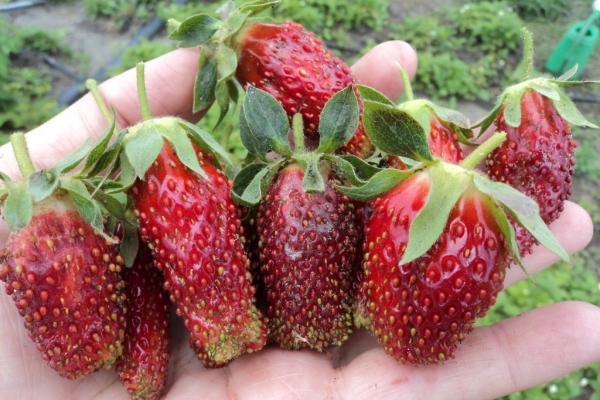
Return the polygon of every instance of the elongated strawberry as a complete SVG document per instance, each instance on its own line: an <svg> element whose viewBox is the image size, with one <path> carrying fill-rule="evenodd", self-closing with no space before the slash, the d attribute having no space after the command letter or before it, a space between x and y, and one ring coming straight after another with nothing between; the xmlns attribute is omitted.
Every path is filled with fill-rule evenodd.
<svg viewBox="0 0 600 400"><path fill-rule="evenodd" d="M121 353L125 326L125 317L123 283L120 273L124 261L114 240L103 232L100 210L86 189L83 175L67 177L62 175L79 163L87 153L85 146L49 171L35 172L26 150L24 134L13 134L11 140L25 180L15 183L5 175L1 175L7 189L3 194L3 216L12 231L0 256L0 277L6 284L6 293L12 296L31 338L42 354L42 358L63 377L74 379L103 368L109 368Z"/></svg>
<svg viewBox="0 0 600 400"><path fill-rule="evenodd" d="M249 18L266 8L275 6L279 2L259 0L250 4L246 4L235 10L223 10L223 21L215 20L206 15L197 15L189 18L177 26L171 37L185 46L193 46L200 44L210 49L215 56L216 64L227 65L227 69L214 67L213 83L207 86L215 88L225 79L234 78L246 89L249 85L267 92L274 96L283 106L291 123L293 115L300 113L303 118L306 136L317 141L319 136L318 129L320 115L325 103L337 92L349 85L358 82L348 66L328 49L313 33L308 31L300 24L290 21L282 23L271 23ZM360 122L353 138L338 149L340 154L350 154L365 158L371 155L374 150ZM197 38L197 30L203 30L202 38L207 38L205 42L191 39L190 34ZM206 98L205 88L202 93L197 93L195 97ZM235 62L236 66L235 71L229 69ZM198 100L198 104L209 104ZM223 100L217 102L223 105Z"/></svg>
<svg viewBox="0 0 600 400"><path fill-rule="evenodd" d="M491 153L487 158L485 171L491 179L506 183L532 198L538 203L541 216L545 223L549 224L558 218L564 207L564 203L570 196L575 164L574 155L576 144L571 134L571 125L597 127L586 120L577 110L569 98L563 92L560 86L580 85L587 82L569 82L569 78L575 71L573 70L561 78L555 79L542 78L528 79L521 83L507 88L499 100L498 106L484 122L483 130L493 121L497 130L507 132L507 141ZM531 253L537 241L526 231L514 224L520 249L522 256ZM531 65L530 43L526 50L526 58ZM526 33L526 41L532 40Z"/></svg>
<svg viewBox="0 0 600 400"><path fill-rule="evenodd" d="M121 175L123 187L131 187L130 193L140 225L140 235L152 250L155 258L155 264L165 275L165 289L169 290L171 301L176 305L176 313L183 318L190 335L190 342L206 367L223 365L242 354L257 351L266 343L267 327L261 314L256 308L248 258L243 247L241 224L237 207L230 198L230 182L217 165L215 154L226 160L228 155L210 136L193 125L173 117L151 119L145 99L144 86L140 85L140 99L145 120L138 125L130 128L121 153L122 165L126 165ZM143 83L143 64L137 69Z"/></svg>
<svg viewBox="0 0 600 400"><path fill-rule="evenodd" d="M250 87L241 110L241 139L250 151L260 157L264 162L250 164L236 176L234 187L234 199L247 206L259 205L255 220L259 239L259 265L265 288L270 331L270 337L284 349L298 349L307 347L319 350L331 346L339 346L348 338L352 328L351 276L356 265L361 232L357 225L355 203L337 191L334 186L344 184L345 172L350 167L342 158L329 154L352 136L358 123L359 106L352 88L348 87L334 95L324 108L319 126L321 140L318 148L312 152L305 150L302 116L297 113L293 120L294 150L288 140L289 123L285 111L275 98L266 92ZM265 154L274 148L282 157L269 160ZM268 120L274 129L265 131L262 120Z"/></svg>
<svg viewBox="0 0 600 400"><path fill-rule="evenodd" d="M126 386L133 398L142 400L159 399L164 391L168 377L169 345L169 327L168 323L170 303L168 293L164 291L163 286L164 280L163 273L154 267L152 254L147 246L142 245L131 268L123 268L123 278L126 284L127 304L127 324L123 344L123 352L116 362L116 370L122 384Z"/></svg>
<svg viewBox="0 0 600 400"><path fill-rule="evenodd" d="M550 249L568 260L568 256L537 214L535 202L507 185L491 181L474 169L481 159L502 142L504 134L497 134L458 165L438 159L430 151L426 133L407 113L382 103L366 101L364 116L368 135L384 152L414 160L418 168L407 170L386 169L374 175L367 184L356 188L339 187L339 191L360 200L371 201L372 212L365 226L363 271L359 276L355 325L370 329L388 354L403 362L422 364L436 364L455 357L456 346L472 331L475 320L488 312L502 288L506 269L512 257L520 263L518 250L509 220L509 215L525 227Z"/></svg>

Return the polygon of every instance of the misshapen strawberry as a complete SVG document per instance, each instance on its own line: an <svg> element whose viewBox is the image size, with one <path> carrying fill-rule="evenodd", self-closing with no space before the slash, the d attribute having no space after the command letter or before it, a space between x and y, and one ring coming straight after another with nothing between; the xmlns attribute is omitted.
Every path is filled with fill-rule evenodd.
<svg viewBox="0 0 600 400"><path fill-rule="evenodd" d="M290 122L297 112L302 115L306 136L316 142L319 136L318 129L320 115L326 102L336 93L349 85L359 83L348 66L328 49L313 33L308 31L300 24L290 21L282 23L268 23L252 17L267 8L274 6L280 2L259 0L233 9L225 7L221 8L222 22L203 14L190 17L180 24L173 22L175 29L170 37L186 47L200 44L214 55L213 61L207 61L210 57L202 58L201 68L206 65L205 71L212 71L213 81L196 92L198 110L213 102L216 94L217 102L224 109L226 91L218 87L234 77L246 90L249 85L270 93L283 105ZM351 154L361 158L369 157L375 151L360 122L353 137L337 150L340 154ZM208 88L214 88L210 95Z"/></svg>
<svg viewBox="0 0 600 400"><path fill-rule="evenodd" d="M26 152L25 140L23 134L14 134L11 140L25 180L15 183L2 173L6 188L3 197L3 216L12 231L0 256L0 279L6 282L6 292L13 298L30 336L42 354L42 358L63 377L74 379L103 368L109 368L121 353L125 326L125 296L120 272L124 261L114 240L103 232L101 210L87 191L85 184L87 178L81 173L77 176L63 176L83 159L89 148L83 147L48 171L35 172Z"/></svg>
<svg viewBox="0 0 600 400"><path fill-rule="evenodd" d="M284 110L274 97L264 91L250 87L241 112L241 137L246 147L262 161L248 165L235 178L234 199L247 206L259 205L255 220L259 239L259 263L265 289L271 339L287 350L307 347L319 350L331 346L339 346L349 337L352 325L351 275L357 263L357 250L361 235L352 201L337 191L334 186L345 184L346 172L353 169L347 161L330 153L350 138L355 131L359 109L352 87L346 88L334 95L324 108L319 125L321 139L318 148L313 152L305 150L302 117L298 114L293 118L294 150L288 140L289 124ZM266 155L269 150L275 150L282 156L271 160ZM269 121L269 129L265 129L264 121Z"/></svg>
<svg viewBox="0 0 600 400"><path fill-rule="evenodd" d="M123 352L116 362L116 370L120 380L135 400L157 400L162 396L168 378L169 344L169 326L168 322L170 302L168 294L163 288L164 279L163 273L154 267L152 254L147 246L143 245L139 248L137 256L132 266L123 268L123 276L126 286L125 290L127 297L127 325L123 342Z"/></svg>
<svg viewBox="0 0 600 400"><path fill-rule="evenodd" d="M486 160L485 172L493 180L508 184L535 200L540 208L540 214L545 223L549 224L558 218L564 207L564 202L571 196L572 176L574 172L576 143L571 134L571 125L597 127L582 116L562 90L562 86L582 85L587 82L572 82L568 80L575 70L558 79L540 78L528 79L529 73L525 72L526 80L505 90L499 101L498 105L483 122L482 131L494 122L497 131L507 132L507 141L492 152ZM514 224L520 249L522 255L530 254L537 241L526 231ZM526 46L526 61L530 71L532 67L531 43ZM530 35L525 31L526 43L531 41Z"/></svg>
<svg viewBox="0 0 600 400"><path fill-rule="evenodd" d="M145 120L136 126L130 128L121 153L123 187L129 188L140 226L140 235L153 251L156 266L165 273L165 287L190 333L190 342L205 366L220 366L241 355L259 350L266 343L267 327L260 311L256 309L251 276L248 270L249 261L243 247L241 224L236 206L230 198L230 182L218 167L217 154L226 161L227 155L208 133L202 131L194 125L172 117L152 119L145 102L144 88L140 87L140 98ZM137 73L143 74L143 65L139 65Z"/></svg>
<svg viewBox="0 0 600 400"><path fill-rule="evenodd" d="M365 126L373 142L385 152L414 160L415 168L408 170L387 169L375 174L367 184L357 188L339 188L343 193L360 200L371 200L372 213L365 225L363 272L359 277L355 323L372 331L387 353L404 362L423 364L441 363L455 356L455 348L473 328L473 323L490 309L503 285L505 271L512 257L521 262L509 219L509 215L525 227L547 247L564 258L568 257L536 212L535 202L507 185L488 180L474 168L480 160L503 140L503 134L497 134L458 165L441 160L431 154L425 132L408 113L384 103L365 101Z"/></svg>

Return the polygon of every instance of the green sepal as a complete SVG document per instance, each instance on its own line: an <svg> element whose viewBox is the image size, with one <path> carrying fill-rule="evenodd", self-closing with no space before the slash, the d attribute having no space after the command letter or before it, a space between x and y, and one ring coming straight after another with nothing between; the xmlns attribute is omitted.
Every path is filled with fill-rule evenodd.
<svg viewBox="0 0 600 400"><path fill-rule="evenodd" d="M240 30L244 25L252 12L243 10L242 11L241 6L237 11L224 21L223 26L223 31L220 38L221 42L226 42L232 39Z"/></svg>
<svg viewBox="0 0 600 400"><path fill-rule="evenodd" d="M201 149L206 152L215 156L214 165L219 168L221 167L219 160L223 161L226 165L231 166L233 163L227 151L207 132L203 130L198 126L183 120L177 120L179 125L186 130L187 134L193 143L197 145Z"/></svg>
<svg viewBox="0 0 600 400"><path fill-rule="evenodd" d="M562 91L560 91L560 101L553 101L554 104L558 112L569 124L582 127L599 128L598 126L588 121L575 106L569 97Z"/></svg>
<svg viewBox="0 0 600 400"><path fill-rule="evenodd" d="M444 107L442 107L430 101L429 107L436 115L457 137L458 142L471 146L475 146L478 145L470 141L474 135L471 125L470 119L465 115L459 111Z"/></svg>
<svg viewBox="0 0 600 400"><path fill-rule="evenodd" d="M100 208L97 202L91 197L85 184L81 180L75 179L63 178L61 181L61 188L65 189L69 194L79 213L88 223L93 228L101 234L105 238L111 242L115 242L114 238L106 234L104 230L102 210Z"/></svg>
<svg viewBox="0 0 600 400"><path fill-rule="evenodd" d="M419 161L433 161L434 159L429 149L427 138L421 124L406 112L391 106L374 102L364 101L363 122L365 131L372 141L374 145L382 151L389 154L407 157Z"/></svg>
<svg viewBox="0 0 600 400"><path fill-rule="evenodd" d="M215 102L215 93L217 82L217 63L210 50L205 46L200 47L199 67L194 84L193 99L193 112L196 113L209 107Z"/></svg>
<svg viewBox="0 0 600 400"><path fill-rule="evenodd" d="M504 207L511 217L532 234L535 239L542 245L565 261L569 263L569 255L555 237L539 215L539 207L536 201L508 185L498 182L494 182L482 176L476 175L474 180L475 184L480 191L492 197Z"/></svg>
<svg viewBox="0 0 600 400"><path fill-rule="evenodd" d="M337 176L342 178L346 181L353 186L359 187L365 185L367 181L358 176L356 173L357 172L353 164L349 162L343 158L336 155L324 154L321 159L328 161L331 165Z"/></svg>
<svg viewBox="0 0 600 400"><path fill-rule="evenodd" d="M279 154L284 156L288 156L292 155L288 138L288 133L290 126L287 114L279 102L273 96L266 92L256 88L249 86L242 106L240 110L240 134L242 142L248 151L266 162L266 153L272 149Z"/></svg>
<svg viewBox="0 0 600 400"><path fill-rule="evenodd" d="M216 32L220 29L222 22L207 14L199 14L189 17L181 22L179 26L169 35L169 39L179 42L179 47L194 47L202 44L211 39Z"/></svg>
<svg viewBox="0 0 600 400"><path fill-rule="evenodd" d="M556 79L558 81L567 81L576 74L576 73L578 69L578 64L575 64L572 68Z"/></svg>
<svg viewBox="0 0 600 400"><path fill-rule="evenodd" d="M217 62L218 82L223 81L233 76L237 68L238 60L234 50L229 47L225 46L220 46L217 50L215 57Z"/></svg>
<svg viewBox="0 0 600 400"><path fill-rule="evenodd" d="M300 157L295 157L295 159L302 167L304 174L302 182L302 188L305 193L319 193L325 191L325 183L321 171L321 154L315 153L305 153Z"/></svg>
<svg viewBox="0 0 600 400"><path fill-rule="evenodd" d="M502 104L500 103L493 108L480 122L473 126L473 128L480 128L479 132L477 137L480 137L495 121L502 108Z"/></svg>
<svg viewBox="0 0 600 400"><path fill-rule="evenodd" d="M334 94L326 103L321 113L319 124L320 142L316 152L327 153L331 153L348 142L354 136L359 124L359 104L351 84L344 89Z"/></svg>
<svg viewBox="0 0 600 400"><path fill-rule="evenodd" d="M155 125L150 123L142 123L138 128L135 135L132 135L125 144L125 153L130 164L137 178L144 179L145 174L148 169L156 159L162 150L164 143L164 139L156 129Z"/></svg>
<svg viewBox="0 0 600 400"><path fill-rule="evenodd" d="M516 238L516 234L513 227L508 218L505 211L494 202L490 203L491 211L492 211L505 239L512 254L513 258L521 268L526 274L527 276L531 278L530 274L523 264L518 245Z"/></svg>
<svg viewBox="0 0 600 400"><path fill-rule="evenodd" d="M432 164L426 171L429 175L430 189L425 204L415 217L410 227L407 247L399 264L405 264L415 260L427 252L438 239L444 230L450 213L460 197L469 186L472 174L464 173L463 168L447 163ZM460 170L455 174L450 174L454 179L448 179L448 169L452 167Z"/></svg>
<svg viewBox="0 0 600 400"><path fill-rule="evenodd" d="M164 129L160 131L164 138L167 139L174 149L178 159L188 168L204 178L208 178L208 176L201 166L198 160L198 157L192 145L192 142L185 129L177 123L174 123L172 127L168 129Z"/></svg>
<svg viewBox="0 0 600 400"><path fill-rule="evenodd" d="M235 176L233 188L231 192L231 198L239 204L247 206L253 206L257 204L261 201L275 176L282 166L287 160L281 159L273 163L268 164L264 163L256 163L250 164L244 168Z"/></svg>
<svg viewBox="0 0 600 400"><path fill-rule="evenodd" d="M363 101L369 101L384 104L392 107L396 106L394 102L390 100L390 99L380 92L370 87L363 85L358 84L356 87Z"/></svg>
<svg viewBox="0 0 600 400"><path fill-rule="evenodd" d="M250 13L250 15L256 15L270 8L275 7L281 3L281 0L256 0L258 1L249 2L240 6L236 12L243 13Z"/></svg>
<svg viewBox="0 0 600 400"><path fill-rule="evenodd" d="M127 156L125 152L121 152L119 157L120 165L119 183L121 184L123 190L130 188L135 182L137 178L136 173Z"/></svg>
<svg viewBox="0 0 600 400"><path fill-rule="evenodd" d="M114 127L115 129L116 117L114 111L109 126L101 135L98 139L96 143L88 154L83 168L81 172L83 174L90 170L100 159L104 154L113 135Z"/></svg>
<svg viewBox="0 0 600 400"><path fill-rule="evenodd" d="M399 170L389 168L391 169L384 169L380 172L376 174L365 184L359 187L354 187L336 186L336 190L349 197L361 201L368 201L376 198L386 193L414 174L417 169L409 170Z"/></svg>
<svg viewBox="0 0 600 400"><path fill-rule="evenodd" d="M118 161L118 155L122 148L121 146L124 138L128 130L122 130L117 136L114 142L108 148L99 158L87 174L87 176L95 176L99 174L107 168L114 164L117 159ZM112 168L108 171L107 176L115 172Z"/></svg>
<svg viewBox="0 0 600 400"><path fill-rule="evenodd" d="M63 159L53 166L52 169L56 175L60 175L65 174L71 171L78 165L81 163L91 150L93 141L90 137L80 147Z"/></svg>
<svg viewBox="0 0 600 400"><path fill-rule="evenodd" d="M219 81L216 86L215 91L215 96L217 104L220 110L219 118L213 129L217 128L225 118L230 108L230 97L229 86L228 84L229 80L224 81Z"/></svg>
<svg viewBox="0 0 600 400"><path fill-rule="evenodd" d="M48 197L59 187L60 181L60 176L55 174L53 170L41 170L29 176L29 192L33 199L38 202Z"/></svg>
<svg viewBox="0 0 600 400"><path fill-rule="evenodd" d="M125 221L121 221L122 228L123 232L123 237L120 243L120 253L124 259L126 267L131 267L133 264L137 255L139 249L139 245L138 226L135 224L129 223Z"/></svg>
<svg viewBox="0 0 600 400"><path fill-rule="evenodd" d="M101 190L94 190L90 197L99 203L109 214L121 220L125 219L125 208L121 201L114 196Z"/></svg>
<svg viewBox="0 0 600 400"><path fill-rule="evenodd" d="M504 117L507 124L514 127L518 127L521 122L521 100L523 95L523 91L511 91L506 94L504 101L506 105L504 112Z"/></svg>
<svg viewBox="0 0 600 400"><path fill-rule="evenodd" d="M382 169L374 166L365 160L360 158L353 155L340 155L336 158L341 159L350 164L351 164L355 172L356 172L362 181L362 179L366 180L369 179L377 173L381 171Z"/></svg>
<svg viewBox="0 0 600 400"><path fill-rule="evenodd" d="M15 182L7 184L8 190L8 195L3 204L3 213L5 221L9 229L13 232L17 232L29 224L32 218L33 212L33 199L28 189L28 181L23 181L21 182Z"/></svg>

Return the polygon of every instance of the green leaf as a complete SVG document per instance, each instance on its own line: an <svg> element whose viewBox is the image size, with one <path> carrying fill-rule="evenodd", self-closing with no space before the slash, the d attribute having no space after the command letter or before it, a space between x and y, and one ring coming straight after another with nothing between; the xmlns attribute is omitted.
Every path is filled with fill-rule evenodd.
<svg viewBox="0 0 600 400"><path fill-rule="evenodd" d="M532 82L530 86L532 89L549 98L556 101L560 100L560 92L559 88L555 86L545 85L533 82Z"/></svg>
<svg viewBox="0 0 600 400"><path fill-rule="evenodd" d="M29 224L32 218L33 212L33 199L28 190L28 181L13 183L9 187L8 196L4 203L3 213L6 224L12 232L17 232Z"/></svg>
<svg viewBox="0 0 600 400"><path fill-rule="evenodd" d="M60 182L59 178L53 171L43 170L30 175L29 180L29 193L37 203L38 202L50 196L57 189Z"/></svg>
<svg viewBox="0 0 600 400"><path fill-rule="evenodd" d="M208 48L202 46L200 50L199 69L195 79L193 97L193 112L196 113L209 107L215 102L215 93L217 82L217 63L215 59Z"/></svg>
<svg viewBox="0 0 600 400"><path fill-rule="evenodd" d="M434 103L429 102L429 106L438 117L441 120L457 126L461 128L470 129L471 125L470 119L464 114L456 110L440 106Z"/></svg>
<svg viewBox="0 0 600 400"><path fill-rule="evenodd" d="M520 253L516 239L516 235L513 227L504 211L493 202L491 211L494 213L496 220L502 232L514 259L526 274L528 276L530 276L522 261Z"/></svg>
<svg viewBox="0 0 600 400"><path fill-rule="evenodd" d="M208 133L197 126L186 121L178 120L180 126L187 130L188 135L192 142L202 149L204 151L215 156L223 161L228 165L233 165L228 152ZM215 159L214 165L220 168L219 160Z"/></svg>
<svg viewBox="0 0 600 400"><path fill-rule="evenodd" d="M565 119L569 124L577 126L595 128L599 128L598 126L588 121L581 113L576 107L568 96L562 91L560 91L560 101L553 101L553 103L561 117Z"/></svg>
<svg viewBox="0 0 600 400"><path fill-rule="evenodd" d="M374 166L362 159L358 157L351 155L342 155L337 157L340 158L352 165L362 180L363 179L369 179L377 173L383 170Z"/></svg>
<svg viewBox="0 0 600 400"><path fill-rule="evenodd" d="M577 64L572 67L572 68L556 79L556 80L561 81L567 81L572 77L574 76L578 69L578 64Z"/></svg>
<svg viewBox="0 0 600 400"><path fill-rule="evenodd" d="M98 139L95 145L91 150L87 156L82 172L83 173L87 172L101 157L104 153L107 148L110 141L113 135L113 132L115 128L116 118L114 111L113 110L113 115L109 126L101 135Z"/></svg>
<svg viewBox="0 0 600 400"><path fill-rule="evenodd" d="M277 170L279 165L273 165L262 163L253 163L245 167L236 175L231 193L231 198L239 204L250 206L256 205L261 201Z"/></svg>
<svg viewBox="0 0 600 400"><path fill-rule="evenodd" d="M180 42L179 47L194 47L204 43L210 39L222 25L222 22L206 14L197 14L186 19L169 35L169 39Z"/></svg>
<svg viewBox="0 0 600 400"><path fill-rule="evenodd" d="M223 27L223 32L220 39L222 42L226 42L232 39L240 30L244 25L246 21L250 15L250 12L243 11L240 7L235 13L225 20Z"/></svg>
<svg viewBox="0 0 600 400"><path fill-rule="evenodd" d="M228 85L229 80L224 80L226 81L221 81L217 83L216 88L216 92L215 92L217 104L220 109L220 113L219 118L216 124L214 130L223 121L229 110L230 102L229 87L229 83Z"/></svg>
<svg viewBox="0 0 600 400"><path fill-rule="evenodd" d="M351 198L361 201L368 201L376 198L384 194L398 185L403 181L414 174L415 170L385 169L375 175L364 185L360 187L352 187L336 186L336 190L346 195Z"/></svg>
<svg viewBox="0 0 600 400"><path fill-rule="evenodd" d="M431 165L427 170L430 182L430 190L425 204L415 217L410 227L408 244L400 264L405 264L413 261L424 254L432 247L444 230L448 220L448 216L460 197L469 186L472 175L459 170L455 174L447 172L451 164L445 163Z"/></svg>
<svg viewBox="0 0 600 400"><path fill-rule="evenodd" d="M394 107L375 102L365 101L364 105L363 122L366 133L371 139L375 146L386 153L406 157L420 161L433 161L433 157L430 152L426 136L420 124L412 117L407 113Z"/></svg>
<svg viewBox="0 0 600 400"><path fill-rule="evenodd" d="M332 153L339 147L345 144L354 136L359 124L359 108L358 101L351 84L344 89L334 94L331 98L325 105L322 111L319 123L320 143L317 152L326 153Z"/></svg>
<svg viewBox="0 0 600 400"><path fill-rule="evenodd" d="M126 134L128 130L124 130L120 132L115 141L99 158L87 175L91 177L96 176L107 168L114 163L118 155L121 150L121 145ZM111 171L109 171L108 175L110 175Z"/></svg>
<svg viewBox="0 0 600 400"><path fill-rule="evenodd" d="M321 171L321 160L318 154L312 153L306 153L304 157L298 158L296 159L301 165L304 171L304 176L302 182L302 186L305 193L319 193L325 191L325 183Z"/></svg>
<svg viewBox="0 0 600 400"><path fill-rule="evenodd" d="M493 182L482 176L476 175L474 181L478 189L482 192L490 196L500 203L513 218L533 235L542 245L565 261L569 263L569 256L562 246L541 218L539 214L539 207L536 201L508 185L498 182Z"/></svg>
<svg viewBox="0 0 600 400"><path fill-rule="evenodd" d="M325 154L322 158L330 162L333 169L338 177L342 177L346 181L353 186L359 187L365 185L367 182L357 175L353 164L349 162L345 159L336 155ZM369 164L363 163L367 165Z"/></svg>
<svg viewBox="0 0 600 400"><path fill-rule="evenodd" d="M81 161L85 158L92 148L92 139L88 138L83 145L53 166L52 169L56 175L60 175L68 173L81 163Z"/></svg>
<svg viewBox="0 0 600 400"><path fill-rule="evenodd" d="M161 130L160 132L167 141L172 145L177 157L184 165L204 178L208 178L208 176L198 161L198 157L192 145L192 142L185 129L180 124L173 124L173 126L168 129Z"/></svg>
<svg viewBox="0 0 600 400"><path fill-rule="evenodd" d="M164 144L163 138L159 132L157 132L153 124L148 123L140 126L138 132L129 139L125 145L125 153L137 177L144 180L145 173L156 159L160 153Z"/></svg>
<svg viewBox="0 0 600 400"><path fill-rule="evenodd" d="M257 1L251 2L244 4L240 6L237 12L242 13L249 13L252 15L256 15L268 9L276 6L281 3L281 0L259 0Z"/></svg>
<svg viewBox="0 0 600 400"><path fill-rule="evenodd" d="M393 102L387 97L385 95L370 87L362 85L356 85L362 100L365 101L369 101L384 104L393 107L397 106Z"/></svg>
<svg viewBox="0 0 600 400"><path fill-rule="evenodd" d="M123 189L127 189L131 187L134 183L137 178L135 171L128 158L124 151L120 155L120 163L121 171L119 177L119 182L122 186Z"/></svg>
<svg viewBox="0 0 600 400"><path fill-rule="evenodd" d="M292 154L288 139L288 132L290 127L287 115L280 103L271 95L252 86L249 86L242 106L240 112L240 133L242 142L249 152L266 161L266 152L273 150L281 155L288 156Z"/></svg>
<svg viewBox="0 0 600 400"><path fill-rule="evenodd" d="M112 242L114 242L113 238L107 235L104 231L102 212L99 206L91 197L84 183L77 179L63 178L61 181L61 187L69 192L69 194L77 209L81 216L97 231Z"/></svg>
<svg viewBox="0 0 600 400"><path fill-rule="evenodd" d="M94 190L92 198L95 200L101 205L102 205L107 212L112 215L121 220L125 219L125 208L123 204L115 197L100 190Z"/></svg>
<svg viewBox="0 0 600 400"><path fill-rule="evenodd" d="M510 126L514 127L518 127L521 122L521 100L523 93L522 91L511 91L506 94L504 101L506 105L504 112L504 116L506 121Z"/></svg>
<svg viewBox="0 0 600 400"><path fill-rule="evenodd" d="M231 48L224 46L220 46L217 50L216 56L218 77L218 81L223 81L233 76L237 68L237 64L238 62L236 53Z"/></svg>

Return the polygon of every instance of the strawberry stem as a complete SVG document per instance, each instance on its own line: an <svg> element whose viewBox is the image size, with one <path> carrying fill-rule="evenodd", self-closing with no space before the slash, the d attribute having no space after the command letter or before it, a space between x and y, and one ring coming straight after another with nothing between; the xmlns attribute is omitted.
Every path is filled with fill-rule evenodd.
<svg viewBox="0 0 600 400"><path fill-rule="evenodd" d="M414 99L414 95L411 84L410 78L405 70L399 65L398 64L400 73L401 74L404 86L405 96L406 94L407 101L411 101Z"/></svg>
<svg viewBox="0 0 600 400"><path fill-rule="evenodd" d="M167 25L169 28L173 30L177 30L181 24L181 22L175 19L171 18L167 20Z"/></svg>
<svg viewBox="0 0 600 400"><path fill-rule="evenodd" d="M533 53L533 44L532 33L526 28L522 28L521 33L522 33L524 49L524 67L523 80L530 80L533 69L533 60L534 62Z"/></svg>
<svg viewBox="0 0 600 400"><path fill-rule="evenodd" d="M145 83L144 64L143 62L139 62L136 67L137 83L138 95L142 117L142 121L149 121L152 117L148 101Z"/></svg>
<svg viewBox="0 0 600 400"><path fill-rule="evenodd" d="M25 136L22 132L16 132L10 136L10 141L13 147L13 151L15 155L19 168L23 177L27 179L36 172L36 170L33 164L28 151Z"/></svg>
<svg viewBox="0 0 600 400"><path fill-rule="evenodd" d="M475 168L483 159L506 140L506 132L496 132L491 137L481 144L458 165L464 168L471 170Z"/></svg>
<svg viewBox="0 0 600 400"><path fill-rule="evenodd" d="M104 117L106 121L110 124L112 121L112 116L106 104L99 91L98 85L96 80L92 79L88 79L86 82L86 87L92 94L95 100L95 101ZM115 125L114 134L118 134L118 129Z"/></svg>
<svg viewBox="0 0 600 400"><path fill-rule="evenodd" d="M302 116L300 113L296 113L293 117L292 125L295 151L297 153L303 153L307 150L305 148L304 137L304 130Z"/></svg>

